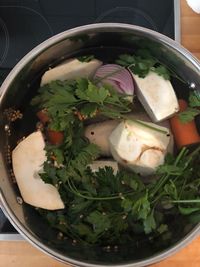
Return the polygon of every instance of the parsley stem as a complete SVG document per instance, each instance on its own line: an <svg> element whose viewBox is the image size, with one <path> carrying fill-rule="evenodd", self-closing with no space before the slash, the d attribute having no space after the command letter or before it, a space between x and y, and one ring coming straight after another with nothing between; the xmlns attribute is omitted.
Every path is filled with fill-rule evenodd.
<svg viewBox="0 0 200 267"><path fill-rule="evenodd" d="M181 78L181 77L177 75L175 71L170 68L168 67L170 66L168 66L162 62L157 58L153 56L154 59L157 60L157 61L160 65L165 67L170 73L170 75L177 79L183 83L186 84L186 81Z"/></svg>
<svg viewBox="0 0 200 267"><path fill-rule="evenodd" d="M117 195L118 196L106 197L97 197L87 196L82 194L75 188L73 188L72 183L71 185L69 178L67 181L71 192L80 197L85 199L92 200L109 200L121 198L121 196Z"/></svg>
<svg viewBox="0 0 200 267"><path fill-rule="evenodd" d="M131 109L126 107L125 105L116 103L117 102L111 102L107 100L106 101L105 99L104 104L108 104L121 108L125 109L124 110L124 112L130 112L131 110Z"/></svg>
<svg viewBox="0 0 200 267"><path fill-rule="evenodd" d="M150 129L164 134L168 134L168 132L164 130L159 129L148 124L146 124L146 123L139 120L136 120L130 119L137 123L145 127Z"/></svg>
<svg viewBox="0 0 200 267"><path fill-rule="evenodd" d="M174 203L200 203L200 199L192 199L194 200L190 199L188 200L172 200L169 202Z"/></svg>
<svg viewBox="0 0 200 267"><path fill-rule="evenodd" d="M79 192L71 180L71 183L69 179L67 179L68 184L70 191L71 192L80 197L85 199L92 200L98 200L102 201L118 199L122 199L124 196L129 195L134 193L136 192L132 191L121 193L113 194L113 196L96 197L84 195Z"/></svg>
<svg viewBox="0 0 200 267"><path fill-rule="evenodd" d="M150 196L153 197L166 182L170 176L170 174L166 174L162 176L161 177L158 182L152 190L152 193L151 191ZM175 161L174 166L176 166L179 162L185 153L186 153L187 149L186 146L185 148L184 146L178 155Z"/></svg>
<svg viewBox="0 0 200 267"><path fill-rule="evenodd" d="M162 130L156 127L150 125L142 121L135 119L130 119L130 118L125 116L121 116L121 117L130 121L132 121L140 125L150 129L164 134L168 134L168 132L164 130Z"/></svg>

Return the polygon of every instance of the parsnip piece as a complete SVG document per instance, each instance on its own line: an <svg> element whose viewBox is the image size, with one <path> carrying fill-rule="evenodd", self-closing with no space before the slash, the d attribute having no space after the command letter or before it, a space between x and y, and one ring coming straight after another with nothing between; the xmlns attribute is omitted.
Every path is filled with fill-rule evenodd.
<svg viewBox="0 0 200 267"><path fill-rule="evenodd" d="M110 120L93 124L92 124L86 127L84 135L88 139L90 143L93 143L100 147L101 151L101 155L105 156L109 156L111 155L110 151L109 142L109 137L111 133L114 129L119 123L118 121L113 120Z"/></svg>
<svg viewBox="0 0 200 267"><path fill-rule="evenodd" d="M179 106L174 90L170 81L165 79L161 76L151 71L145 78L141 78L137 75L133 74L134 79L137 85L136 94L141 103L148 114L154 122L158 122L168 118L172 116L179 110Z"/></svg>
<svg viewBox="0 0 200 267"><path fill-rule="evenodd" d="M33 206L49 210L55 210L64 208L64 204L62 201L57 189L53 185L45 183L39 176L39 172L43 172L43 164L46 159L46 153L44 149L45 143L41 132L38 131L31 134L18 144L16 148L12 152L12 159L13 169L17 182L20 191L24 202L25 202Z"/></svg>
<svg viewBox="0 0 200 267"><path fill-rule="evenodd" d="M102 62L96 59L94 59L88 62L82 62L77 59L73 59L65 62L45 72L41 80L41 86L46 84L54 80L62 80L60 81L66 80L70 80L78 78L91 78L91 76L95 73L96 69L102 65Z"/></svg>
<svg viewBox="0 0 200 267"><path fill-rule="evenodd" d="M126 167L142 175L149 175L154 174L158 166L164 163L164 158L167 152L168 148L170 144L171 135L169 129L164 127L159 126L152 123L146 122L144 123L148 125L164 131L167 133L162 133L139 124L130 120L127 120L122 122L114 129L109 138L111 152L115 160L125 167Z"/></svg>

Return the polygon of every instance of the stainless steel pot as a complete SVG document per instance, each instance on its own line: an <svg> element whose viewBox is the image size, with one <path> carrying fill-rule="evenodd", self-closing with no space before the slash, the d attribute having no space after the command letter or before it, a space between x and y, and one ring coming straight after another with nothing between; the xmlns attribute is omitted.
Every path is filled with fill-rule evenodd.
<svg viewBox="0 0 200 267"><path fill-rule="evenodd" d="M135 47L141 47L149 49L152 53L171 68L188 83L188 88L191 83L200 89L200 63L186 50L177 43L170 39L158 33L139 27L123 24L104 23L102 24L96 24L80 27L61 33L49 39L38 46L25 56L15 67L8 76L1 87L0 111L0 200L3 210L17 230L29 241L38 248L57 259L75 266L135 266L133 267L145 266L159 261L169 256L180 249L197 236L200 230L200 225L192 226L188 228L181 224L177 235L173 237L171 243L158 246L152 244L145 241L142 249L138 249L136 244L128 244L122 248L117 252L113 251L107 252L97 247L85 247L78 245L73 245L71 240L66 240L64 249L60 247L59 241L56 241L56 234L38 215L33 208L21 202L19 197L20 195L16 185L12 181L9 172L10 167L6 157L6 151L7 145L14 146L17 139L34 129L34 122L28 112L26 123L22 125L20 124L9 125L4 113L5 109L12 107L18 108L24 110L28 110L27 104L33 94L35 93L38 86L38 79L45 70L63 59L93 51L103 54L105 59L116 49L122 51L133 51ZM9 135L8 127L12 131Z"/></svg>

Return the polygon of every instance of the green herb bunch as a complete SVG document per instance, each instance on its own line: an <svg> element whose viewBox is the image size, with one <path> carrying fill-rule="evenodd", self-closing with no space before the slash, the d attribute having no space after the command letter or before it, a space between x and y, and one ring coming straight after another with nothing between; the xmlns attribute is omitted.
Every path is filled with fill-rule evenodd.
<svg viewBox="0 0 200 267"><path fill-rule="evenodd" d="M122 66L126 67L135 74L137 74L139 77L144 78L150 71L156 73L161 76L166 80L170 80L170 76L174 74L167 68L167 67L160 63L160 62L157 58L153 57L149 51L145 49L138 49L135 54L132 55L128 54L124 54L120 55L118 59L117 58L116 63Z"/></svg>
<svg viewBox="0 0 200 267"><path fill-rule="evenodd" d="M97 172L93 173L88 165L98 158L100 150L96 145L88 143L83 134L85 120L93 118L99 115L117 119L124 118L124 114L130 112L130 108L125 96L117 93L111 88L106 86L99 88L92 82L86 79L80 79L75 81L67 82L55 81L40 88L37 96L31 102L39 109L45 109L50 119L48 127L55 130L64 132L64 142L58 146L46 144L47 159L44 165L44 172L40 174L44 182L52 184L57 187L65 205L65 209L56 211L38 210L52 227L60 231L65 235L77 241L85 244L112 245L118 245L132 241L137 241L138 236L147 235L153 238L170 232L170 226L168 218L169 211L175 217L176 215L187 216L189 222L197 222L200 217L200 198L199 194L200 184L200 147L190 154L184 147L177 157L167 156L165 164L158 169L155 181L145 184L137 174L122 169L118 171L116 175L111 167L100 168Z"/></svg>
<svg viewBox="0 0 200 267"><path fill-rule="evenodd" d="M87 79L84 78L71 81L54 81L40 88L37 96L33 98L31 103L39 109L45 109L51 119L50 128L55 130L62 131L68 129L68 136L70 125L77 119L83 121L87 119L95 117L97 114L105 116L111 118L119 119L125 114L131 112L130 106L130 102L126 99L126 95L122 94L119 94L110 86L105 85L99 88L94 83Z"/></svg>

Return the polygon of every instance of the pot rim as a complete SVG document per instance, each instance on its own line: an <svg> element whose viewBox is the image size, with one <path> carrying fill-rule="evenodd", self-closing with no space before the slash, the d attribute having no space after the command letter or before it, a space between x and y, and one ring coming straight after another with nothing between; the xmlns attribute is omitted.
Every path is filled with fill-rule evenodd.
<svg viewBox="0 0 200 267"><path fill-rule="evenodd" d="M179 53L185 57L200 71L200 63L198 59L194 57L191 53L177 42L173 40L168 37L154 31L138 26L128 24L118 23L97 23L95 24L90 24L74 28L60 33L51 37L40 44L34 48L20 60L12 70L4 81L0 89L0 105L5 93L7 89L11 84L16 75L22 70L24 66L30 62L34 57L43 52L46 48L51 46L63 40L67 37L73 36L77 34L82 34L91 32L95 29L104 32L108 32L112 30L120 30L126 32L130 32L133 30L143 33L148 37L152 37L171 47L172 49L176 49ZM140 267L155 263L160 261L170 256L179 250L184 247L190 242L199 234L200 230L200 223L195 226L187 235L170 248L165 250L157 255L152 256L144 260L137 260L139 261L134 263L120 264L108 264L104 265L100 264L91 264L87 262L80 261L69 258L61 253L55 251L39 241L36 237L33 236L29 230L25 228L16 216L15 216L7 202L0 188L0 201L2 210L6 214L10 221L20 234L26 239L33 245L52 257L64 263L69 263L74 266L93 267L105 267L109 266L118 267Z"/></svg>

